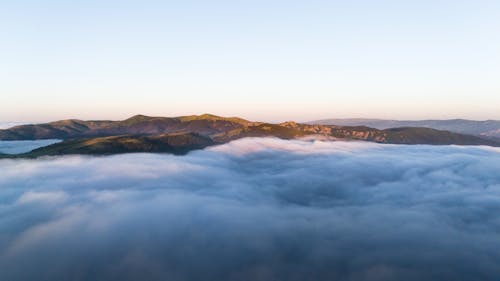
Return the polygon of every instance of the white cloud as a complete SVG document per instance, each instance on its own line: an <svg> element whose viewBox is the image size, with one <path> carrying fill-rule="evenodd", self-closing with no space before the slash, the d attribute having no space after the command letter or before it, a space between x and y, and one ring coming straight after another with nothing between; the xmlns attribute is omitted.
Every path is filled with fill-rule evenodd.
<svg viewBox="0 0 500 281"><path fill-rule="evenodd" d="M72 156L43 158L34 160L0 160L0 269L0 280L56 280L60 279L103 280L490 280L500 277L500 239L498 235L500 228L500 152L483 147L383 145L359 142L333 142L267 139L245 139L181 156L162 154L130 154L105 157Z"/></svg>
<svg viewBox="0 0 500 281"><path fill-rule="evenodd" d="M65 192L61 191L47 192L35 192L29 191L24 193L18 198L18 203L22 204L33 203L41 202L42 203L54 203L64 201L68 196Z"/></svg>

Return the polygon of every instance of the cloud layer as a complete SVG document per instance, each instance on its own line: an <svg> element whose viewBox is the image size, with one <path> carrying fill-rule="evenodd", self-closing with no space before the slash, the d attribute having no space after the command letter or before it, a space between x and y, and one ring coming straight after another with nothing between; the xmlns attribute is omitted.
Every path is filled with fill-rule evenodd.
<svg viewBox="0 0 500 281"><path fill-rule="evenodd" d="M56 140L51 139L47 140L36 140L30 141L32 140L14 141L0 141L0 153L11 154L25 153L33 150L37 148L47 146L55 143L60 142L60 140Z"/></svg>
<svg viewBox="0 0 500 281"><path fill-rule="evenodd" d="M404 146L354 142L290 141L271 139L245 139L181 156L158 154L132 154L104 157L72 156L31 160L0 160L0 280L494 280L500 277L500 150L491 148L450 146Z"/></svg>

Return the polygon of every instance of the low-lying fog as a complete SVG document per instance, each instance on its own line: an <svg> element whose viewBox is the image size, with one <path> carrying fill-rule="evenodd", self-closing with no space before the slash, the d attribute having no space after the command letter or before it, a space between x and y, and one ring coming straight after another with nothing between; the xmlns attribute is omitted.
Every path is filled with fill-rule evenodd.
<svg viewBox="0 0 500 281"><path fill-rule="evenodd" d="M60 140L50 139L45 140L35 140L29 141L31 140L19 141L0 141L0 153L9 154L13 154L24 153L29 152L37 148L47 146L55 143L60 142Z"/></svg>
<svg viewBox="0 0 500 281"><path fill-rule="evenodd" d="M0 280L496 280L500 279L500 150L491 148L448 146L404 146L354 142L291 141L272 139L245 139L178 157L164 154L132 154L103 157L70 156L29 160L0 160Z"/></svg>

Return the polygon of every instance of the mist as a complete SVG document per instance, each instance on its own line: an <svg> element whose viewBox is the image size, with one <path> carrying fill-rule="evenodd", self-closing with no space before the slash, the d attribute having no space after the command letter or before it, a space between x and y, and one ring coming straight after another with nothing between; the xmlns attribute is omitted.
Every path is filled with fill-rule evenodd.
<svg viewBox="0 0 500 281"><path fill-rule="evenodd" d="M79 156L49 157L27 160L0 159L0 280L370 280L497 280L500 276L500 149L479 147L412 145L387 145L359 142L340 142L309 140L281 140L269 138L248 138L180 156L165 154L129 154L101 157Z"/></svg>
<svg viewBox="0 0 500 281"><path fill-rule="evenodd" d="M18 122L0 122L0 129L6 129L16 126L27 124L28 123Z"/></svg>
<svg viewBox="0 0 500 281"><path fill-rule="evenodd" d="M46 146L62 141L55 139L48 139L44 140L34 140L12 141L0 141L0 153L11 154L16 154L29 152L37 148Z"/></svg>

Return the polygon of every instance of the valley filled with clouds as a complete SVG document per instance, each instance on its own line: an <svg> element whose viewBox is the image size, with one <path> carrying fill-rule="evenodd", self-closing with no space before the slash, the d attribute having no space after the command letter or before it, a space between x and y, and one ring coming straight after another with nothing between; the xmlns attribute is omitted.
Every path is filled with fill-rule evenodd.
<svg viewBox="0 0 500 281"><path fill-rule="evenodd" d="M11 141L0 141L0 153L9 154L17 154L29 152L37 148L47 146L56 143L60 142L60 140L52 139L47 139L43 140L33 140Z"/></svg>
<svg viewBox="0 0 500 281"><path fill-rule="evenodd" d="M127 154L111 156L71 156L0 160L0 280L392 280L494 280L500 277L500 149L488 147L410 145L388 145L360 142L339 142L312 140L282 140L270 138L247 138L203 150L193 151L184 156L164 154Z"/></svg>

